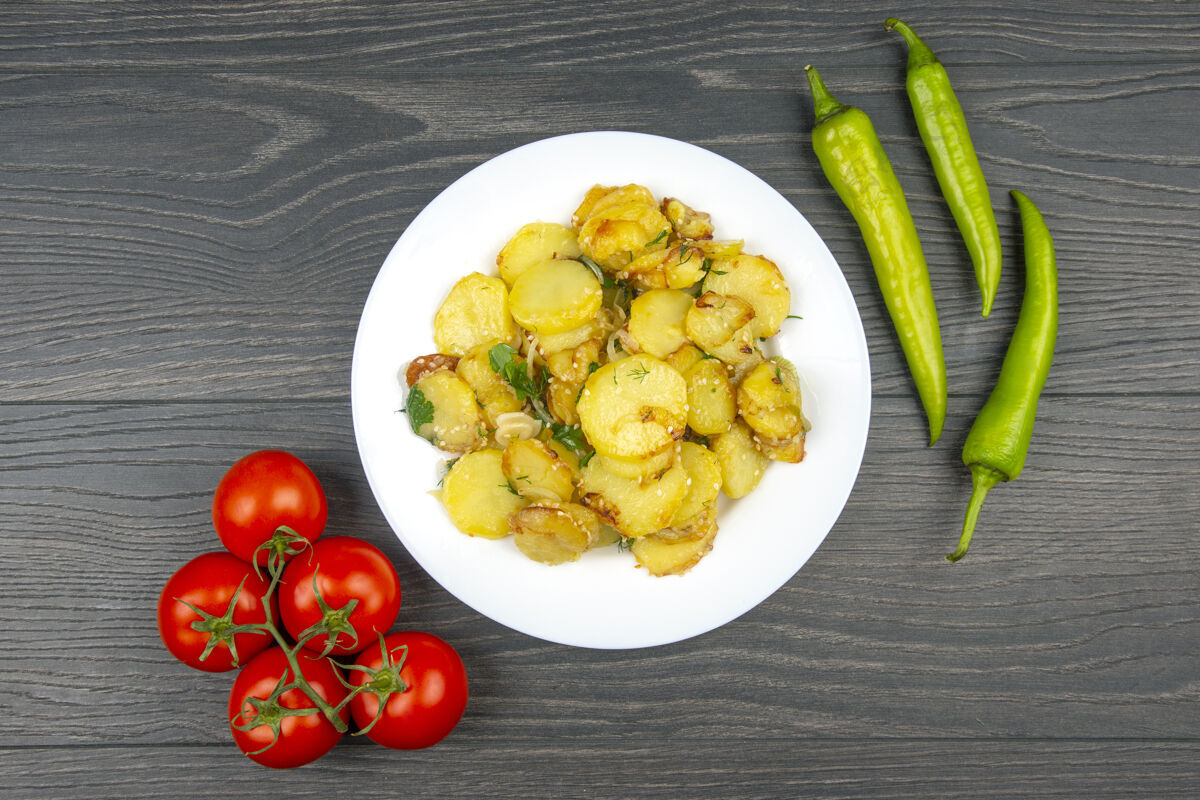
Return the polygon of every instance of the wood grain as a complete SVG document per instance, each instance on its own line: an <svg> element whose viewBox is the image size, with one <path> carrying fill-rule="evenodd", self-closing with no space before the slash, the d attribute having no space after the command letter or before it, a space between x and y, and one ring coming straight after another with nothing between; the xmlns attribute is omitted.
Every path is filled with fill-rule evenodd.
<svg viewBox="0 0 1200 800"><path fill-rule="evenodd" d="M878 402L861 478L841 519L808 565L763 605L716 632L676 645L630 652L583 651L540 642L487 621L433 584L395 540L375 508L355 458L348 410L339 404L169 404L0 406L0 452L4 452L0 563L21 563L0 588L0 650L5 660L0 702L20 715L22 729L0 732L0 745L221 743L226 677L192 672L173 661L158 642L152 611L165 576L197 553L219 548L207 517L212 487L237 456L259 447L285 444L311 463L331 496L331 532L360 534L383 548L398 566L406 595L401 625L434 630L459 646L472 669L473 701L463 735L573 736L585 726L594 735L741 739L847 736L1079 737L1188 737L1195 731L1196 637L1200 631L1200 572L1191 532L1200 504L1188 489L1199 480L1200 402L1063 397L1045 401L1029 466L1019 481L992 492L969 559L951 567L940 557L952 547L970 484L953 448L965 433L966 419L952 418L944 448L922 449L922 426L900 399ZM66 710L79 724L64 729L56 720Z"/></svg>
<svg viewBox="0 0 1200 800"><path fill-rule="evenodd" d="M1200 245L1200 7L1192 3L912 2L902 13L948 64L997 206L1006 264L996 311L983 321L965 253L932 177L903 93L904 45L881 24L897 7L885 3L394 2L71 2L6 2L0 10L0 616L0 798L299 797L377 794L429 797L1195 798L1200 779L1196 674L1200 673L1200 499L1200 294L1194 272ZM349 411L349 364L358 317L380 263L412 218L451 181L496 154L545 136L595 129L641 130L693 142L747 166L803 211L833 251L856 298L870 345L874 411L862 472L842 516L806 567L757 608L712 633L662 648L608 652L550 645L496 625L442 590L403 549L376 508L357 457ZM400 625L439 632L461 651L471 673L472 703L452 738L433 750L394 754L356 738L310 769L267 774L234 751L222 718L230 676L193 673L161 647L152 612L165 577L193 555L218 547L207 512L214 483L238 456L261 447L288 447L314 466L330 496L331 531L367 537L395 561L406 593ZM950 414L942 443L927 449L922 419L857 230L821 174L808 142L812 111L802 70L816 63L837 97L870 113L907 193L931 268L950 372ZM1021 188L1042 207L1057 243L1062 305L1058 346L1024 475L990 494L968 560L948 565L970 484L957 452L999 366L1019 306L1022 247L1006 190Z"/></svg>
<svg viewBox="0 0 1200 800"><path fill-rule="evenodd" d="M625 71L607 95L579 94L579 72L509 72L498 75L504 93L446 76L389 80L249 75L123 79L39 76L7 81L0 152L0 264L8 291L0 299L0 389L7 400L344 398L354 329L375 273L394 240L420 208L455 178L492 155L543 135L603 127L647 129L690 140L751 166L808 216L837 257L860 306L870 344L875 390L891 395L909 392L907 376L856 228L825 182L805 142L809 114L797 69L754 73ZM1200 164L1183 146L1194 119L1155 114L1164 97L1192 109L1200 97L1197 67L1097 68L1083 85L1074 85L1078 69L1042 67L1006 71L1008 82L997 89L987 69L962 69L961 92L994 190L1008 261L995 315L982 321L966 255L938 193L892 70L829 72L826 77L844 101L859 104L873 114L908 192L931 266L954 393L984 393L994 377L1020 304L1020 232L1003 188L1020 187L1040 203L1057 241L1063 313L1051 391L1188 391L1200 375L1192 353L1200 333L1200 292L1185 265L1200 239ZM66 107L73 116L50 140L42 132ZM1046 126L1065 115L1088 123L1084 126ZM1119 126L1127 137L1106 147L1106 131ZM644 112L666 97L653 119Z"/></svg>

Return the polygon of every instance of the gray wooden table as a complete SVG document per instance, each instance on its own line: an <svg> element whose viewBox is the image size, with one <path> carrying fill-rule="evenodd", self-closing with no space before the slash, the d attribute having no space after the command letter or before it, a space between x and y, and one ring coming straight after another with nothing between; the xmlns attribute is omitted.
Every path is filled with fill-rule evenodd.
<svg viewBox="0 0 1200 800"><path fill-rule="evenodd" d="M1200 469L1200 4L1176 2L821 4L767 2L295 3L8 3L0 8L0 513L0 797L149 797L833 797L1194 798L1200 794L1200 558L1197 553ZM838 259L857 301L870 345L874 410L862 472L843 514L809 564L762 605L721 629L674 645L635 651L593 651L550 644L510 631L464 606L425 575L396 539L373 501L356 454L349 408L349 362L359 314L383 257L416 213L455 178L503 150L550 135L596 129L645 131L693 142L745 165L779 190L811 221ZM437 748L405 754L350 740L315 765L287 773L256 768L233 747L223 716L229 676L190 672L160 646L153 611L162 582L182 562L216 546L207 511L214 483L240 454L266 447L291 449L313 465L330 495L332 530L370 539L395 561L405 588L404 625L437 632L458 647L470 669L472 700L460 727ZM923 447L923 422L856 228L822 176L810 148L811 107L802 72L814 62L841 98L870 112L905 187L929 259L949 364L950 416L942 443ZM1021 188L1040 204L1057 241L1061 288L1060 340L1024 475L991 493L970 557L947 564L970 486L958 449L995 376L1020 302L1019 227L1006 189ZM949 65L992 187L1009 262L994 315L982 322L966 256L929 170L902 92L904 47L881 23L894 12L912 23Z"/></svg>

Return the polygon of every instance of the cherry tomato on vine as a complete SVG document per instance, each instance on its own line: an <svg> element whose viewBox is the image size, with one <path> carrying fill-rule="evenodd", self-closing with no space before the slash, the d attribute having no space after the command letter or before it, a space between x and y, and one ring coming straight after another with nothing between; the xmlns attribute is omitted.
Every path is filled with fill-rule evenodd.
<svg viewBox="0 0 1200 800"><path fill-rule="evenodd" d="M353 687L369 684L374 691L361 691L351 699L350 706L355 723L366 736L377 743L395 749L419 749L431 746L444 739L462 718L468 699L468 680L463 662L453 647L438 637L428 633L405 631L383 637L389 664L385 664L379 643L360 654L354 665L365 669L351 669L350 680ZM382 716L379 712L382 694L386 694Z"/></svg>
<svg viewBox="0 0 1200 800"><path fill-rule="evenodd" d="M260 653L239 672L230 691L228 710L231 731L236 745L252 760L267 767L290 768L309 763L321 757L334 747L343 735L301 688L289 688L281 693L276 692L281 678L285 673L288 686L296 679L283 648L274 647ZM338 669L328 658L314 657L301 651L295 655L302 675L312 689L331 707L335 707L349 694L339 677ZM349 718L345 707L337 715L344 724Z"/></svg>
<svg viewBox="0 0 1200 800"><path fill-rule="evenodd" d="M309 627L324 620L326 632L304 641L304 648L324 654L331 634L336 643L328 652L341 655L358 652L378 641L378 634L388 631L396 620L401 604L401 588L396 570L385 554L372 544L354 537L339 536L322 539L314 543L311 549L290 561L282 573L279 600L282 621L289 634L298 641ZM351 601L357 601L348 615L343 610Z"/></svg>
<svg viewBox="0 0 1200 800"><path fill-rule="evenodd" d="M272 538L281 526L288 527L305 540L314 541L320 536L326 524L328 512L326 496L316 476L297 456L281 450L264 450L249 454L236 462L222 478L213 497L212 512L213 524L222 543L230 552L248 562L267 563L268 552L258 548Z"/></svg>
<svg viewBox="0 0 1200 800"><path fill-rule="evenodd" d="M167 582L160 594L157 609L157 618L160 635L169 652L186 665L209 672L229 671L246 662L274 642L269 633L237 632L236 626L263 623L267 621L263 599L268 593L269 585L256 574L250 564L227 552L219 551L200 555L178 569ZM200 631L193 627L193 623L199 623Z"/></svg>

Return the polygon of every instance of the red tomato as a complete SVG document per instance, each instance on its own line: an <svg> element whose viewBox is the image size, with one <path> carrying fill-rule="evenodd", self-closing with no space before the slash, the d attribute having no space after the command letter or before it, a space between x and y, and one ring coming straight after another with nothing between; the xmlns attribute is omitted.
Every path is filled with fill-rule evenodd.
<svg viewBox="0 0 1200 800"><path fill-rule="evenodd" d="M407 631L387 635L384 641L392 663L403 661L398 676L406 689L391 694L387 699L382 716L366 732L366 736L379 744L396 749L420 749L436 744L448 735L462 717L468 700L468 680L463 662L455 650L439 637L426 633ZM380 709L380 698L375 692L363 691L353 696L350 705L355 723L361 731L373 722ZM385 670L375 676L359 670L351 670L350 681L354 687L370 682L379 688L396 688L399 682ZM376 645L361 654L355 663L370 670L378 670L385 666L380 646Z"/></svg>
<svg viewBox="0 0 1200 800"><path fill-rule="evenodd" d="M286 671L288 684L296 679L282 648L274 647L259 654L241 670L234 681L229 697L228 714L235 744L252 760L267 767L290 768L309 763L321 757L336 745L342 735L321 711L298 716L282 716L280 710L317 708L310 697L298 688L289 689L278 697L276 706L256 711L249 698L269 699ZM339 678L337 667L328 658L316 658L301 651L297 656L301 672L313 690L331 706L337 706L349 693ZM247 730L238 730L238 725L257 722L262 723ZM344 723L349 717L344 707L338 714ZM272 728L272 722L278 726L277 734Z"/></svg>
<svg viewBox="0 0 1200 800"><path fill-rule="evenodd" d="M168 580L159 597L157 615L160 636L171 654L190 667L212 672L228 671L236 667L228 642L228 634L221 636L226 625L257 624L267 622L263 600L269 589L267 582L257 576L250 564L224 551L201 554L183 566ZM234 633L231 638L240 664L245 663L274 642L270 634ZM217 618L224 618L240 585L241 590L229 621L209 623L210 631L196 631L191 623L204 619L189 604ZM206 647L215 635L218 642L208 655L201 660Z"/></svg>
<svg viewBox="0 0 1200 800"><path fill-rule="evenodd" d="M354 653L378 642L378 634L386 632L395 622L401 603L401 589L395 568L384 554L372 544L354 537L340 536L316 541L310 551L290 561L282 573L279 600L282 621L289 634L298 641L306 629L325 618L336 624L340 622L340 631L336 633L332 654ZM329 636L321 634L305 642L304 647L319 653L324 652ZM335 614L331 617L326 616L314 590L314 574L321 599ZM336 613L353 600L359 601L348 617Z"/></svg>
<svg viewBox="0 0 1200 800"><path fill-rule="evenodd" d="M310 469L297 457L284 451L264 450L247 455L234 464L221 480L214 495L212 509L213 524L222 543L231 553L249 562L257 557L259 565L267 563L267 551L257 551L261 545L269 540L280 526L288 526L307 541L314 541L321 535L327 520L327 501L319 481Z"/></svg>

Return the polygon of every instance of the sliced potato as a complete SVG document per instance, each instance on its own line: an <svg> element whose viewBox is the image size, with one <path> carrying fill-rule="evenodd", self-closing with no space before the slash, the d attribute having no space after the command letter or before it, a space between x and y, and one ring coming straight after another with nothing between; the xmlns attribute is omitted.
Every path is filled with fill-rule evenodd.
<svg viewBox="0 0 1200 800"><path fill-rule="evenodd" d="M686 204L676 198L664 197L661 204L663 214L670 222L675 232L680 238L697 240L702 239L711 239L714 233L714 228L711 217L708 213L696 211Z"/></svg>
<svg viewBox="0 0 1200 800"><path fill-rule="evenodd" d="M572 215L572 224L578 231L588 219L605 208L632 203L653 206L655 202L653 195L646 187L634 183L621 186L606 186L596 185L587 191L583 200Z"/></svg>
<svg viewBox="0 0 1200 800"><path fill-rule="evenodd" d="M738 297L750 304L754 311L754 318L751 324L752 334L755 338L768 338L778 332L780 326L789 313L791 298L790 290L777 265L765 257L743 253L731 258L719 259L714 262L703 284L704 291Z"/></svg>
<svg viewBox="0 0 1200 800"><path fill-rule="evenodd" d="M748 302L737 297L723 295L712 292L706 292L695 300L691 308L687 311L685 321L685 331L688 338L699 347L709 353L731 341L737 333L752 321L755 312Z"/></svg>
<svg viewBox="0 0 1200 800"><path fill-rule="evenodd" d="M601 318L607 316L603 310L597 316L581 325L564 332L555 334L539 333L536 339L538 350L544 357L550 353L573 350L588 340L593 339L605 340L611 330L601 323Z"/></svg>
<svg viewBox="0 0 1200 800"><path fill-rule="evenodd" d="M666 363L647 354L638 354L601 366L588 379L576 405L583 433L598 453L613 457L637 460L659 453L683 436L686 427L687 401L686 383L681 375Z"/></svg>
<svg viewBox="0 0 1200 800"><path fill-rule="evenodd" d="M617 271L617 277L629 280L639 289L686 289L698 283L704 276L705 254L695 242L680 242L666 250L652 251L636 257L627 265Z"/></svg>
<svg viewBox="0 0 1200 800"><path fill-rule="evenodd" d="M717 457L722 472L722 490L726 496L735 499L749 494L759 483L770 460L756 448L752 430L740 419L735 421L728 432L710 437L710 448Z"/></svg>
<svg viewBox="0 0 1200 800"><path fill-rule="evenodd" d="M508 288L501 279L477 273L472 273L457 281L435 314L434 323L434 339L440 352L455 356L462 356L479 344L498 341L509 342L515 338L517 330L510 312Z"/></svg>
<svg viewBox="0 0 1200 800"><path fill-rule="evenodd" d="M580 386L599 365L601 350L606 342L598 338L586 340L574 348L545 354L544 359L552 376L560 380Z"/></svg>
<svg viewBox="0 0 1200 800"><path fill-rule="evenodd" d="M465 534L493 539L502 538L510 533L508 516L526 505L526 500L513 492L503 472L501 451L493 448L485 448L464 455L454 462L444 479L440 498L455 526Z"/></svg>
<svg viewBox="0 0 1200 800"><path fill-rule="evenodd" d="M692 296L680 290L670 289L655 289L643 293L633 300L630 307L629 332L637 343L640 350L662 360L689 342L684 329L684 321L693 304Z"/></svg>
<svg viewBox="0 0 1200 800"><path fill-rule="evenodd" d="M742 380L737 390L737 404L740 415L754 432L762 439L775 441L790 440L804 430L804 419L801 408L800 389L791 370L784 370L780 365L770 361L765 361L751 370Z"/></svg>
<svg viewBox="0 0 1200 800"><path fill-rule="evenodd" d="M566 425L579 425L579 419L576 407L576 403L583 386L582 382L577 384L564 381L553 377L548 381L546 396L546 409L555 420Z"/></svg>
<svg viewBox="0 0 1200 800"><path fill-rule="evenodd" d="M718 496L723 482L723 478L719 462L715 454L704 446L694 442L683 442L680 449L680 462L688 474L688 491L672 519L669 528L678 539L702 535L715 520Z"/></svg>
<svg viewBox="0 0 1200 800"><path fill-rule="evenodd" d="M577 261L563 260L547 260L529 267L514 282L509 298L512 317L524 328L538 335L563 333L581 326L593 319L601 309L603 292L599 281L590 269Z"/></svg>
<svg viewBox="0 0 1200 800"><path fill-rule="evenodd" d="M607 207L593 213L580 228L578 239L582 252L605 269L614 272L622 270L637 258L649 252L666 249L670 224L654 205L640 202L630 202L624 204Z"/></svg>
<svg viewBox="0 0 1200 800"><path fill-rule="evenodd" d="M521 552L533 560L552 565L578 560L581 554L592 547L600 538L600 520L593 511L577 504L545 502L526 506L510 516L509 523L514 535L514 543Z"/></svg>
<svg viewBox="0 0 1200 800"><path fill-rule="evenodd" d="M419 425L417 432L440 449L450 452L461 452L473 449L481 444L483 435L481 411L471 387L454 372L441 370L429 374L419 380L410 392L407 409L412 420L421 396L432 405L432 414L430 419Z"/></svg>
<svg viewBox="0 0 1200 800"><path fill-rule="evenodd" d="M682 575L689 571L706 555L712 550L717 531L715 520L709 530L699 537L692 539L671 539L654 533L637 539L632 544L631 549L639 565L655 576Z"/></svg>
<svg viewBox="0 0 1200 800"><path fill-rule="evenodd" d="M673 444L660 453L649 456L643 459L629 459L617 458L600 454L594 456L606 470L621 477L642 482L656 478L676 462L678 455L678 444Z"/></svg>
<svg viewBox="0 0 1200 800"><path fill-rule="evenodd" d="M698 348L689 342L670 354L666 356L663 360L675 369L682 375L686 375L687 371L697 363L705 358L705 354Z"/></svg>
<svg viewBox="0 0 1200 800"><path fill-rule="evenodd" d="M520 401L512 388L491 366L489 352L495 342L487 342L474 347L458 360L454 373L471 387L483 412L483 417L489 429L494 430L498 427L498 418L502 414L520 411L524 404Z"/></svg>
<svg viewBox="0 0 1200 800"><path fill-rule="evenodd" d="M521 439L510 442L503 451L502 470L509 484L521 496L533 501L540 501L550 499L565 502L572 498L577 477L576 471L548 446L537 439Z"/></svg>
<svg viewBox="0 0 1200 800"><path fill-rule="evenodd" d="M594 458L582 469L579 489L583 504L595 511L609 524L628 537L642 536L667 527L687 493L688 472L679 464L670 467L658 478L641 482L615 475L604 468L603 463Z"/></svg>
<svg viewBox="0 0 1200 800"><path fill-rule="evenodd" d="M760 450L771 460L790 463L798 463L803 460L805 453L805 445L806 431L802 431L790 439L778 441L774 440L763 440L756 436Z"/></svg>
<svg viewBox="0 0 1200 800"><path fill-rule="evenodd" d="M695 363L684 375L687 382L688 402L688 425L695 432L706 436L728 431L737 413L734 390L725 364L718 359L706 358Z"/></svg>
<svg viewBox="0 0 1200 800"><path fill-rule="evenodd" d="M524 225L501 249L496 260L501 278L511 287L519 275L533 265L548 260L577 258L581 253L574 230L560 224L539 221Z"/></svg>

